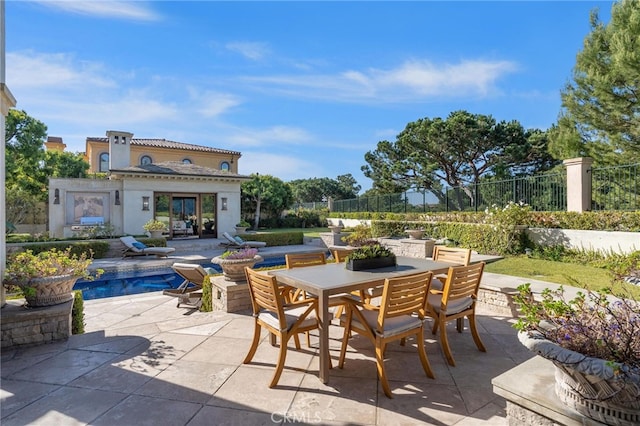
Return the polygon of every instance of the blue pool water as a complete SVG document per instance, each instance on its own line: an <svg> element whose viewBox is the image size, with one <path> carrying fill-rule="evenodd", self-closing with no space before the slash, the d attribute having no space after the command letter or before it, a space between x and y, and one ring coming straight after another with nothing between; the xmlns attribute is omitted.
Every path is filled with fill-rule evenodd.
<svg viewBox="0 0 640 426"><path fill-rule="evenodd" d="M102 275L99 279L92 281L78 280L74 286L74 290L82 290L84 300L88 300L118 296L138 294L148 292L161 291L167 289L176 288L183 282L183 278L178 275L170 267L162 269L129 271L123 272L109 272ZM267 258L262 262L256 264L255 268L277 266L286 264L283 256ZM203 264L202 267L210 267L221 273L221 268L216 264Z"/></svg>

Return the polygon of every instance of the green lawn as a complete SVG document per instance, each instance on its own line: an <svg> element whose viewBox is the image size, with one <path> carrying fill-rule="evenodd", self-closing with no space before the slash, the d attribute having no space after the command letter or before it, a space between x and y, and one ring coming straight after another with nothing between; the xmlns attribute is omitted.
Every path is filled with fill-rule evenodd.
<svg viewBox="0 0 640 426"><path fill-rule="evenodd" d="M612 284L612 274L607 270L584 265L529 258L525 256L508 257L499 261L487 264L485 271L489 272L534 279L578 287L584 287L594 290L599 290ZM640 288L629 284L614 286L614 292L623 291L627 292L640 298Z"/></svg>
<svg viewBox="0 0 640 426"><path fill-rule="evenodd" d="M319 233L323 233L332 232L326 227L318 227L314 228L287 228L263 229L259 229L259 232L277 233L292 232L298 232L302 231L305 237L316 238L320 237Z"/></svg>

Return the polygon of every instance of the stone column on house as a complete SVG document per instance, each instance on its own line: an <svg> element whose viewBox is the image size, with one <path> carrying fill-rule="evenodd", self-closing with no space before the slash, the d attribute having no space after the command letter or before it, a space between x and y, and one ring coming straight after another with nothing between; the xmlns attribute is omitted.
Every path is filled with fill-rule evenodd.
<svg viewBox="0 0 640 426"><path fill-rule="evenodd" d="M577 158L563 160L563 164L566 168L567 178L567 211L583 212L591 210L592 182L591 174L593 159L588 157L581 157Z"/></svg>
<svg viewBox="0 0 640 426"><path fill-rule="evenodd" d="M5 1L1 0L0 3L0 125L1 139L4 143L5 137L5 118L8 114L9 109L16 105L16 100L6 85L5 81ZM0 277L4 276L6 264L6 212L4 208L0 208ZM6 206L5 189L5 145L3 142L0 151L0 181L0 206ZM4 286L0 283L0 306L4 307L6 303L6 299Z"/></svg>

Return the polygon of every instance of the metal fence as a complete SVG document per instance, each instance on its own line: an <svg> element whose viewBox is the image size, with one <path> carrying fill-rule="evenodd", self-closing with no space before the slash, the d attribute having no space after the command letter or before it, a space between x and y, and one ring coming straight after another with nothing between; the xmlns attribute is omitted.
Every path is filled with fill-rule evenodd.
<svg viewBox="0 0 640 426"><path fill-rule="evenodd" d="M292 206L292 209L296 210L301 208L304 209L316 210L327 209L328 207L328 202L324 201L323 201L318 202L296 203Z"/></svg>
<svg viewBox="0 0 640 426"><path fill-rule="evenodd" d="M504 206L510 201L528 203L534 210L543 211L557 211L566 210L566 200L567 186L565 173L552 173L497 181L490 181L458 187L447 187L442 192L428 191L409 191L401 193L334 201L332 211L339 212L392 212L399 213L418 212L461 211L481 211L493 205Z"/></svg>
<svg viewBox="0 0 640 426"><path fill-rule="evenodd" d="M640 163L635 164L596 168L592 168L592 210L640 210Z"/></svg>

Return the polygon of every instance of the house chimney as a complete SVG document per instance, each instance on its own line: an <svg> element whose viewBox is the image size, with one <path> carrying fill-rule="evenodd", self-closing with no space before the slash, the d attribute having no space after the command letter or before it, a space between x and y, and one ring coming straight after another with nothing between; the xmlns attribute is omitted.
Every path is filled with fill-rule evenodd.
<svg viewBox="0 0 640 426"><path fill-rule="evenodd" d="M109 143L109 169L122 169L130 166L130 146L133 135L132 133L126 132L109 130L106 133Z"/></svg>
<svg viewBox="0 0 640 426"><path fill-rule="evenodd" d="M57 151L64 152L67 145L63 143L63 139L60 137L49 136L48 135L46 143L45 141L45 147L47 151Z"/></svg>

